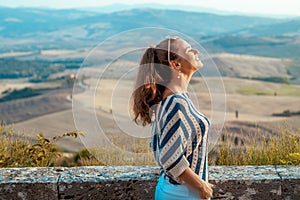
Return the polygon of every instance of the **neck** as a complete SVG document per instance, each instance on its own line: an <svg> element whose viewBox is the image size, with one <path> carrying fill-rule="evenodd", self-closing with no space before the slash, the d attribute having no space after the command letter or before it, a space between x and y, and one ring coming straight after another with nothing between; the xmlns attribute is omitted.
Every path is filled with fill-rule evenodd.
<svg viewBox="0 0 300 200"><path fill-rule="evenodd" d="M165 97L175 93L185 93L187 92L187 88L190 81L192 75L188 76L186 76L182 74L178 75L178 73L175 73L171 79L170 83L167 85L166 86L166 90L164 92L163 96ZM179 78L177 77L179 76Z"/></svg>
<svg viewBox="0 0 300 200"><path fill-rule="evenodd" d="M187 87L191 79L192 75L193 74L187 75L183 75L182 73L181 77L182 77L186 80L184 80L186 83L186 85Z"/></svg>

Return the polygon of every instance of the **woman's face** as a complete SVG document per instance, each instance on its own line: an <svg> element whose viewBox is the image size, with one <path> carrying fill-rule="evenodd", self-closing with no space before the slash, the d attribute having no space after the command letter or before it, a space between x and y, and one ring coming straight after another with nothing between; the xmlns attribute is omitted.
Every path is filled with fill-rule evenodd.
<svg viewBox="0 0 300 200"><path fill-rule="evenodd" d="M179 61L180 65L181 63L181 67L180 71L185 74L189 75L196 71L197 70L203 67L203 65L201 61L198 56L199 52L198 50L192 48L191 45L184 40L179 38L180 39L175 40L174 47L175 49L179 49L178 50L176 53L181 57Z"/></svg>

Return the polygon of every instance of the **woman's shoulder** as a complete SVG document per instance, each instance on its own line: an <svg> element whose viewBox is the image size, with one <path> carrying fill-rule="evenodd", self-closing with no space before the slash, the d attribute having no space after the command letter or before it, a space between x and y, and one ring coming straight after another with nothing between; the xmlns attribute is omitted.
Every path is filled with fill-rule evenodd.
<svg viewBox="0 0 300 200"><path fill-rule="evenodd" d="M183 107L187 107L189 103L188 102L188 96L184 93L175 93L168 96L162 100L161 105L164 109L175 108L180 109L178 110L185 108Z"/></svg>
<svg viewBox="0 0 300 200"><path fill-rule="evenodd" d="M173 102L176 104L187 106L189 101L188 95L185 93L177 93L175 94L174 94L173 98Z"/></svg>
<svg viewBox="0 0 300 200"><path fill-rule="evenodd" d="M171 102L169 101L176 103L182 103L187 101L188 99L188 97L186 93L174 93L166 97L162 100L163 104L165 102Z"/></svg>

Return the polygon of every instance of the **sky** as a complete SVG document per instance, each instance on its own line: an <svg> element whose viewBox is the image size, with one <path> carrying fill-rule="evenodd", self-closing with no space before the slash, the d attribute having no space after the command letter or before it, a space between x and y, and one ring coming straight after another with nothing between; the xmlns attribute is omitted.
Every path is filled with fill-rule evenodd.
<svg viewBox="0 0 300 200"><path fill-rule="evenodd" d="M0 6L15 7L37 7L60 8L77 8L98 7L116 3L129 4L157 3L161 4L184 5L197 6L207 8L211 8L220 10L225 11L236 12L248 14L272 15L285 16L300 16L300 0L163 0L165 1L157 0L92 0L9 0L0 0Z"/></svg>

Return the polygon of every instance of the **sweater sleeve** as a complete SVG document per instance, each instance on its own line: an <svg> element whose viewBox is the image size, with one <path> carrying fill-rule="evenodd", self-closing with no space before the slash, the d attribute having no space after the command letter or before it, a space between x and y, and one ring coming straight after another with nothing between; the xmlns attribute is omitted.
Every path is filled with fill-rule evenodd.
<svg viewBox="0 0 300 200"><path fill-rule="evenodd" d="M182 102L173 102L173 105L169 107L170 111L166 114L166 118L163 120L165 125L161 128L160 147L159 161L165 172L175 178L182 174L185 169L189 167L189 163L186 158L185 154L186 150L187 142L189 135L187 128L187 122L186 118L187 112L185 107Z"/></svg>

